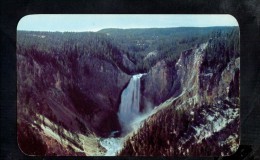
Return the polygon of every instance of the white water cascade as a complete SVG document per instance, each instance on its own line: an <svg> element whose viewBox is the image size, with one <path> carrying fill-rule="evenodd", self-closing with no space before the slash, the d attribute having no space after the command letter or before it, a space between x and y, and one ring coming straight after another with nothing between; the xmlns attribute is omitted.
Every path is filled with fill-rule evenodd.
<svg viewBox="0 0 260 160"><path fill-rule="evenodd" d="M126 87L122 93L121 98L121 103L120 103L118 115L120 124L121 124L124 133L130 130L131 130L130 124L134 119L136 117L140 114L140 80L143 75L144 74L136 74L138 75L133 75L127 87Z"/></svg>
<svg viewBox="0 0 260 160"><path fill-rule="evenodd" d="M140 86L140 81L141 77L145 74L136 74L138 75L133 75L128 85L124 90L121 95L121 102L119 107L118 116L122 129L122 133L120 138L109 137L100 141L101 146L102 146L107 150L105 154L105 156L115 156L117 152L121 150L122 149L125 138L126 135L131 132L134 128L134 127L139 126L140 122L145 119L146 116L147 118L147 115L141 116L140 109L140 99L141 93L140 95L140 90L141 84Z"/></svg>

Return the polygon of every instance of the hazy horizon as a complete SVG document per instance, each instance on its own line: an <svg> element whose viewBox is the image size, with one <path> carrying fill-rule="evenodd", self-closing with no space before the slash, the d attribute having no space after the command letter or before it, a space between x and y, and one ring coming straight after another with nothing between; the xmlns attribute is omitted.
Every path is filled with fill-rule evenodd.
<svg viewBox="0 0 260 160"><path fill-rule="evenodd" d="M149 15L121 14L117 15L105 14L100 14L72 15L64 14L66 15L58 14L38 14L34 15L28 15L21 18L17 26L17 31L36 31L59 32L96 32L103 29L138 29L161 28L167 28L190 27L226 27L239 26L236 20L233 16L225 14L213 15L193 15L189 14L185 15L180 15L168 14L164 15L160 14L154 15Z"/></svg>
<svg viewBox="0 0 260 160"><path fill-rule="evenodd" d="M200 27L191 27L182 26L178 27L160 27L144 28L103 28L99 30L95 31L40 31L36 30L38 31L34 30L16 30L19 31L36 32L60 32L64 33L69 32L79 32L77 33L84 32L98 32L105 29L116 29L123 30L138 29L163 29L178 28L204 28L219 27L239 27L237 26L216 26Z"/></svg>

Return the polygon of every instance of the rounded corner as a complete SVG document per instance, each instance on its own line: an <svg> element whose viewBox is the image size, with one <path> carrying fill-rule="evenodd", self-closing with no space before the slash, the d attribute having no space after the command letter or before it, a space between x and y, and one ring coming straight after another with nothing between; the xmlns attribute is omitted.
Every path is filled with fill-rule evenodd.
<svg viewBox="0 0 260 160"><path fill-rule="evenodd" d="M29 17L36 15L37 14L27 14L29 15L25 15L20 18L18 22L16 27L16 31L20 31L19 28L19 26L23 20Z"/></svg>
<svg viewBox="0 0 260 160"><path fill-rule="evenodd" d="M222 156L224 157L229 157L234 155L238 152L240 145L240 141L239 143L236 147L233 152L227 155Z"/></svg>
<svg viewBox="0 0 260 160"><path fill-rule="evenodd" d="M237 19L234 15L230 14L226 14L235 20L237 24L237 27L240 28L239 23Z"/></svg>
<svg viewBox="0 0 260 160"><path fill-rule="evenodd" d="M17 138L17 145L21 153L25 155L26 156L35 156L33 155L28 154L25 152L24 151L20 145L18 135Z"/></svg>

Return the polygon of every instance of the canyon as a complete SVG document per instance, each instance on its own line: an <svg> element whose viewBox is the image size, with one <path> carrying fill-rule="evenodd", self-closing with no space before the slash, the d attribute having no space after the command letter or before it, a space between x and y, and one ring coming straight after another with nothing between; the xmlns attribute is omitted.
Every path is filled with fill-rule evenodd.
<svg viewBox="0 0 260 160"><path fill-rule="evenodd" d="M190 155L195 156L228 155L235 152L239 144L239 78L240 62L238 44L238 29L234 27L211 27L207 28L140 29L133 30L105 29L95 33L68 33L34 32L19 31L17 38L17 132L19 148L26 154L33 155L68 155L105 156L125 155L136 156L141 155L156 156L160 155L167 156L185 156Z"/></svg>

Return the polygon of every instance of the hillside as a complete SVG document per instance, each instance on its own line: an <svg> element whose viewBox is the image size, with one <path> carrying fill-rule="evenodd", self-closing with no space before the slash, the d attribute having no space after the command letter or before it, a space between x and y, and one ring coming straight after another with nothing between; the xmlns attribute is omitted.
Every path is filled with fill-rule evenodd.
<svg viewBox="0 0 260 160"><path fill-rule="evenodd" d="M97 32L41 32L17 31L17 129L19 147L28 155L115 155L117 151L119 155L196 155L200 153L207 154L231 154L238 144L239 102L239 32L237 27L225 27L189 28L176 28L126 29L104 29ZM215 151L207 152L202 148L206 144L215 147ZM212 142L218 139L222 146ZM200 148L201 152L193 149ZM232 150L225 149L231 146ZM182 149L176 149L177 145Z"/></svg>
<svg viewBox="0 0 260 160"><path fill-rule="evenodd" d="M201 27L203 28L195 27L178 27L176 28L159 28L137 29L104 29L97 32L99 33L103 33L107 35L111 40L115 44L120 48L125 51L130 59L135 62L138 69L147 72L151 66L155 65L158 61L163 59L170 63L175 59L177 59L180 53L183 51L191 48L198 44L205 43L210 37L221 36L216 34L226 35L231 33L234 27ZM157 56L151 57L149 59L145 58L150 52L158 52Z"/></svg>
<svg viewBox="0 0 260 160"><path fill-rule="evenodd" d="M193 49L183 52L174 67L176 73L174 82L178 84L179 91L176 95L171 97L157 106L154 113L143 122L139 130L133 133L131 137L127 139L122 150L118 155L143 155L156 156L160 155L169 156L175 155L176 156L198 156L203 155L208 156L229 155L235 152L238 147L239 141L239 65L240 61L236 54L230 55L230 61L226 60L225 56L219 58L219 63L211 63L205 65L209 59L208 55L208 50L212 50L215 42L207 42ZM213 59L220 57L216 53ZM167 71L165 76L157 76L156 78L162 77L167 77ZM157 98L160 98L162 94L159 93Z"/></svg>

